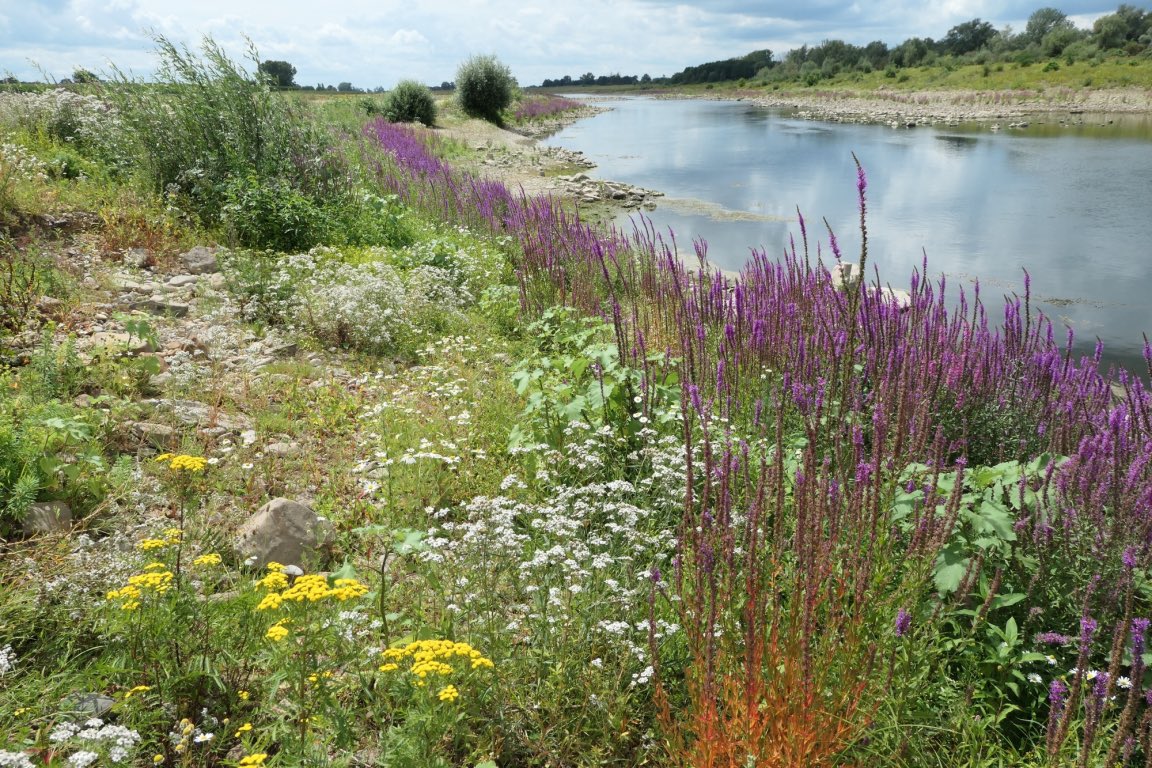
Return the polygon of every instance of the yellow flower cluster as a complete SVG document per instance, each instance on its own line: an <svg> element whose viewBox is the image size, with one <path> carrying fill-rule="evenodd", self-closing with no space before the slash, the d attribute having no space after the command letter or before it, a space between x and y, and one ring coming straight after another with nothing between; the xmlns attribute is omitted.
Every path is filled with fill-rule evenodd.
<svg viewBox="0 0 1152 768"><path fill-rule="evenodd" d="M494 668L494 663L479 651L467 643L444 640L420 640L398 647L386 649L381 655L387 661L379 667L379 671L387 673L398 671L401 663L410 662L407 672L413 676L418 687L426 687L429 675L449 676L457 670L450 662L458 660L464 661L471 670ZM439 690L437 696L440 701L451 702L459 698L459 690L453 685L447 685Z"/></svg>
<svg viewBox="0 0 1152 768"><path fill-rule="evenodd" d="M155 458L155 462L163 462L167 463L170 469L176 471L185 471L191 473L196 473L201 472L207 467L207 460L202 457L180 454L163 453Z"/></svg>
<svg viewBox="0 0 1152 768"><path fill-rule="evenodd" d="M240 738L243 734L252 730L253 728L251 722L246 722L238 728L235 734L235 738Z"/></svg>
<svg viewBox="0 0 1152 768"><path fill-rule="evenodd" d="M179 528L168 528L163 533L163 538L148 538L141 541L137 546L141 551L150 551L176 545L180 543L182 533Z"/></svg>
<svg viewBox="0 0 1152 768"><path fill-rule="evenodd" d="M131 577L128 580L128 584L142 590L150 590L159 593L164 593L170 589L174 575L171 571L165 570L157 570L153 569Z"/></svg>
<svg viewBox="0 0 1152 768"><path fill-rule="evenodd" d="M316 602L329 598L334 598L342 602L368 594L368 587L356 579L342 578L336 579L330 587L326 576L319 574L301 575L290 585L283 565L273 562L267 565L268 572L256 585L270 591L256 608L261 611L278 609L284 601L297 602ZM279 594L275 590L284 590Z"/></svg>
<svg viewBox="0 0 1152 768"><path fill-rule="evenodd" d="M222 560L221 556L218 554L212 553L199 556L193 560L193 565L206 567L217 566L221 564Z"/></svg>
<svg viewBox="0 0 1152 768"><path fill-rule="evenodd" d="M278 642L286 638L290 633L285 625L289 623L289 619L281 619L268 629L265 636L268 639Z"/></svg>
<svg viewBox="0 0 1152 768"><path fill-rule="evenodd" d="M263 766L268 756L266 753L254 753L241 758L238 764L238 768L258 768Z"/></svg>
<svg viewBox="0 0 1152 768"><path fill-rule="evenodd" d="M124 698L126 699L130 698L135 694L147 692L151 690L151 686L143 685L137 685L132 688L127 692L125 694Z"/></svg>
<svg viewBox="0 0 1152 768"><path fill-rule="evenodd" d="M147 592L159 594L166 592L171 588L174 574L161 563L153 563L146 567L145 572L129 577L127 585L117 590L112 590L106 593L106 600L111 601L121 601L120 609L128 611L135 610L140 607L140 601Z"/></svg>

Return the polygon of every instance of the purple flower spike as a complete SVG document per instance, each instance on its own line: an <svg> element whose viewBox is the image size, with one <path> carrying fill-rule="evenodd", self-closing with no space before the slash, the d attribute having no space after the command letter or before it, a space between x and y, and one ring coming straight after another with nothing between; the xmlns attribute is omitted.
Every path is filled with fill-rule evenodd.
<svg viewBox="0 0 1152 768"><path fill-rule="evenodd" d="M1081 647L1086 647L1091 643L1092 637L1096 630L1098 625L1096 621L1090 617L1082 617L1080 621L1081 628L1080 643Z"/></svg>
<svg viewBox="0 0 1152 768"><path fill-rule="evenodd" d="M895 623L895 635L899 638L904 636L910 628L911 622L911 615L901 607L898 611Z"/></svg>
<svg viewBox="0 0 1152 768"><path fill-rule="evenodd" d="M1133 648L1133 655L1134 659L1142 656L1145 650L1146 636L1150 624L1150 620L1145 618L1137 618L1132 621L1131 629Z"/></svg>
<svg viewBox="0 0 1152 768"><path fill-rule="evenodd" d="M1065 683L1060 678L1054 678L1051 682L1049 688L1049 702L1054 710L1062 710L1065 701L1069 690Z"/></svg>

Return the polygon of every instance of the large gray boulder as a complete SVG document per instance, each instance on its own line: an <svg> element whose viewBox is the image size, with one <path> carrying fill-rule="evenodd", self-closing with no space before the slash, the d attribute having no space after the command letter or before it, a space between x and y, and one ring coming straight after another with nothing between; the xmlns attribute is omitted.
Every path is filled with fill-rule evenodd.
<svg viewBox="0 0 1152 768"><path fill-rule="evenodd" d="M203 246L197 246L179 256L187 272L194 275L215 273L219 271L215 248L211 248Z"/></svg>
<svg viewBox="0 0 1152 768"><path fill-rule="evenodd" d="M56 502L33 503L29 507L23 520L23 529L27 535L51 533L70 530L72 522L71 509L66 503L56 501Z"/></svg>
<svg viewBox="0 0 1152 768"><path fill-rule="evenodd" d="M276 498L264 505L242 526L237 535L235 545L240 556L259 569L271 562L277 562L286 565L300 565L311 558L316 549L329 541L332 531L330 524L320 517L307 505L285 498Z"/></svg>

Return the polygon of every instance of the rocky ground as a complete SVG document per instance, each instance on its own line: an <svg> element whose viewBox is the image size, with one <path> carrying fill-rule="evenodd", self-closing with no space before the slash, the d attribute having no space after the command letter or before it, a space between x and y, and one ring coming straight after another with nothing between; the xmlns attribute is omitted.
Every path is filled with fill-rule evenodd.
<svg viewBox="0 0 1152 768"><path fill-rule="evenodd" d="M512 188L521 188L529 196L550 195L570 199L580 204L602 206L613 209L651 209L664 193L622 183L596 179L584 172L596 166L580 152L542 144L540 140L583 118L589 117L607 110L597 107L589 107L509 131L482 121L473 120L440 129L444 135L462 143L475 153L474 159L457 164L484 177L499 179Z"/></svg>

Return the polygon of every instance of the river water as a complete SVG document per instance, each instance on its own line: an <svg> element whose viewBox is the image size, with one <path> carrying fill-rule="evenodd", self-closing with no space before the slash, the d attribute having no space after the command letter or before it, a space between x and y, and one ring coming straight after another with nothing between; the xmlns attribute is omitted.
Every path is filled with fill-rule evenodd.
<svg viewBox="0 0 1152 768"><path fill-rule="evenodd" d="M1152 333L1152 123L1149 119L1077 115L1044 117L1027 128L993 131L986 125L902 128L811 121L744 102L626 98L602 103L612 110L578 122L551 137L547 143L584 152L598 167L589 175L663 191L656 210L644 213L662 233L672 231L684 257L692 260L692 240L704 238L710 263L725 269L740 270L753 247L780 255L792 234L800 240L797 207L804 216L810 237L818 235L829 265L825 217L835 232L845 259L857 261L861 244L853 151L867 172L869 266L877 266L882 282L904 288L926 253L930 278L946 277L952 289L979 280L984 301L997 316L1000 295L1023 292L1023 270L1031 275L1033 306L1051 318L1061 339L1066 324L1075 330L1078 351L1090 350L1098 336L1105 344L1105 359L1142 372L1142 332ZM631 232L628 214L616 223Z"/></svg>

